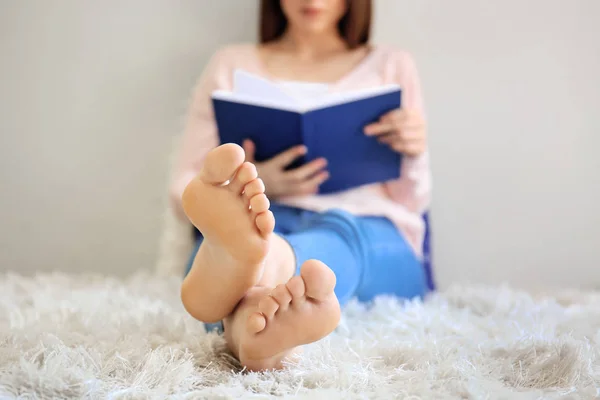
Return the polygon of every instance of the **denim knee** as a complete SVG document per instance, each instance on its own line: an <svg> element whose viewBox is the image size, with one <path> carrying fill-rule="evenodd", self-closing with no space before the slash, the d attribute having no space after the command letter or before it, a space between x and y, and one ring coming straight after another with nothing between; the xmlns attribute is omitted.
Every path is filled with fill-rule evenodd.
<svg viewBox="0 0 600 400"><path fill-rule="evenodd" d="M358 225L357 217L350 213L340 209L333 209L322 213L314 215L307 225L307 227L312 229L317 228L329 229L334 231L338 234L348 243L349 247L359 261L362 267L366 266L368 255L368 247L366 241L359 224Z"/></svg>

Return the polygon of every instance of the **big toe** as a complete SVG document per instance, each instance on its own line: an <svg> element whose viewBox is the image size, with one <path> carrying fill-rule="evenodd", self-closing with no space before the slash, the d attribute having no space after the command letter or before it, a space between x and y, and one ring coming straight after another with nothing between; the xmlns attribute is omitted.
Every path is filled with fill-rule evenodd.
<svg viewBox="0 0 600 400"><path fill-rule="evenodd" d="M334 273L327 265L320 261L316 260L308 260L302 265L300 273L305 285L306 296L316 300L324 300L328 297L333 294L336 283L336 277Z"/></svg>
<svg viewBox="0 0 600 400"><path fill-rule="evenodd" d="M201 178L204 182L214 184L221 184L232 178L238 168L244 163L245 157L244 150L236 144L228 143L220 146L210 151L207 155L204 162L204 166L202 171Z"/></svg>

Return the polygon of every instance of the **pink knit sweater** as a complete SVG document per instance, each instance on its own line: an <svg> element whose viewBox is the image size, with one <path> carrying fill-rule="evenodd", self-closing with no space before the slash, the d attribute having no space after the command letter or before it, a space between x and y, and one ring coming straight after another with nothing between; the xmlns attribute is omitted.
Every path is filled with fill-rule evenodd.
<svg viewBox="0 0 600 400"><path fill-rule="evenodd" d="M428 152L416 157L403 157L401 168L401 177L397 180L385 183L364 186L336 194L280 198L279 203L316 211L339 208L357 215L382 216L389 218L397 227L411 245L417 255L421 255L421 248L425 228L421 215L430 205L431 182ZM172 203L180 210L181 196L186 186L200 170L207 152L219 144L218 134L211 103L211 92L217 89L231 90L233 86L233 71L240 68L256 75L270 78L261 63L256 45L236 45L223 48L214 54L200 78L194 91L183 137L182 147L175 166L170 195ZM383 46L376 46L362 62L338 81L329 84L329 91L337 92L371 87L396 82L402 87L402 107L424 113L419 77L412 57L406 52Z"/></svg>

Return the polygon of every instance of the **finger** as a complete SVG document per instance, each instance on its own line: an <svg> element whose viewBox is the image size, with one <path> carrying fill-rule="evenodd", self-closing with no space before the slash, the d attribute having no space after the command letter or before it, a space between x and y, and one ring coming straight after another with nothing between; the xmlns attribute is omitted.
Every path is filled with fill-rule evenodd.
<svg viewBox="0 0 600 400"><path fill-rule="evenodd" d="M425 138L425 131L422 129L416 128L418 129L413 129L407 128L409 129L402 129L400 132L400 137L401 137L406 140L421 140Z"/></svg>
<svg viewBox="0 0 600 400"><path fill-rule="evenodd" d="M396 151L404 154L410 156L417 156L421 154L425 151L426 147L425 142L419 142L407 143L397 142L390 145L390 147Z"/></svg>
<svg viewBox="0 0 600 400"><path fill-rule="evenodd" d="M398 135L387 135L389 136L378 137L378 141L385 144L390 145L412 146L418 144L425 142L421 136L412 138L408 138Z"/></svg>
<svg viewBox="0 0 600 400"><path fill-rule="evenodd" d="M247 139L243 141L243 146L242 146L245 152L245 155L246 161L254 163L255 161L255 153L256 147L254 143L249 139Z"/></svg>
<svg viewBox="0 0 600 400"><path fill-rule="evenodd" d="M392 134L387 134L389 135L384 135L377 138L377 140L381 143L387 144L400 143L404 142L403 138L398 135Z"/></svg>
<svg viewBox="0 0 600 400"><path fill-rule="evenodd" d="M418 127L422 128L426 126L426 122L421 113L413 111L405 111L400 121L403 127Z"/></svg>
<svg viewBox="0 0 600 400"><path fill-rule="evenodd" d="M377 140L383 140L392 141L397 139L410 141L413 140L425 140L425 131L419 127L420 128L414 129L403 129L405 128L398 129L388 134L379 136Z"/></svg>
<svg viewBox="0 0 600 400"><path fill-rule="evenodd" d="M406 113L404 110L400 109L395 109L385 114L380 118L380 122L398 122L404 120L406 117Z"/></svg>
<svg viewBox="0 0 600 400"><path fill-rule="evenodd" d="M394 130L395 124L388 122L377 122L367 125L364 129L364 133L369 136L376 136L388 133Z"/></svg>
<svg viewBox="0 0 600 400"><path fill-rule="evenodd" d="M397 123L397 126L402 130L425 130L426 127L425 122L419 119L406 119L408 120L401 121Z"/></svg>
<svg viewBox="0 0 600 400"><path fill-rule="evenodd" d="M408 110L395 110L386 114L381 118L381 122L395 123L395 126L404 129L425 129L426 123L421 114L417 112Z"/></svg>
<svg viewBox="0 0 600 400"><path fill-rule="evenodd" d="M319 158L299 167L285 173L287 179L296 182L300 182L305 180L312 176L327 166L327 160L323 158Z"/></svg>
<svg viewBox="0 0 600 400"><path fill-rule="evenodd" d="M299 145L301 146L295 146L277 155L271 159L272 162L278 165L283 168L290 164L299 157L306 154L307 150L305 146Z"/></svg>
<svg viewBox="0 0 600 400"><path fill-rule="evenodd" d="M320 185L328 179L329 179L330 175L328 171L322 171L313 177L299 184L295 184L295 194L313 194L317 193Z"/></svg>

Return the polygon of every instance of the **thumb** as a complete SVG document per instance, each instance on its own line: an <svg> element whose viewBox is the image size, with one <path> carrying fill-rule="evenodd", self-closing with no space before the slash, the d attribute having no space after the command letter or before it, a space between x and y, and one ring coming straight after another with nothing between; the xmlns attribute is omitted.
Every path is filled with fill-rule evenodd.
<svg viewBox="0 0 600 400"><path fill-rule="evenodd" d="M256 147L254 143L249 139L245 139L243 143L243 148L245 152L246 161L251 162L255 162L255 151Z"/></svg>

